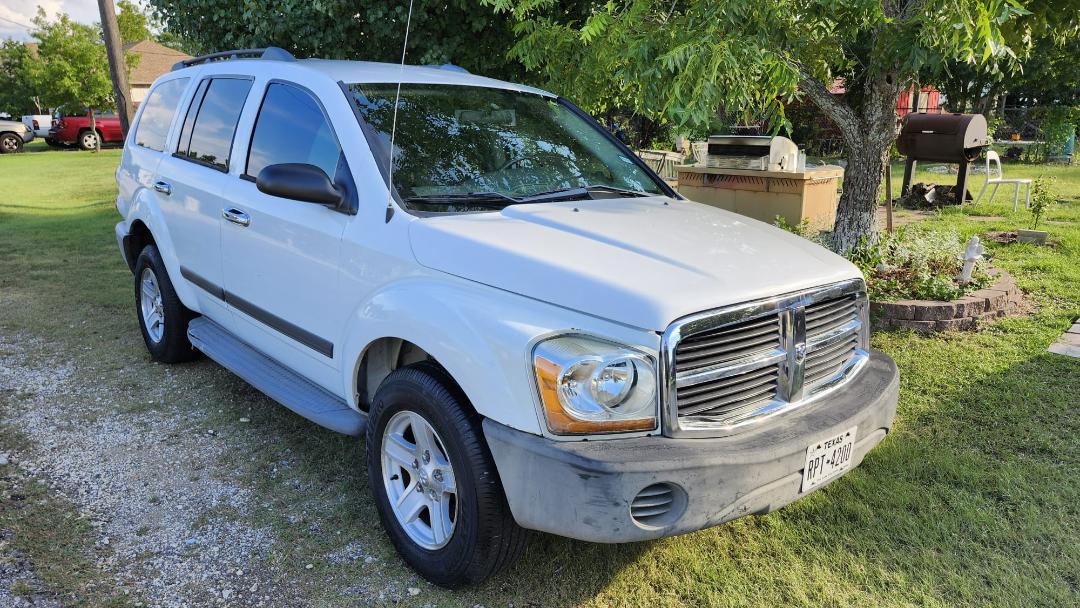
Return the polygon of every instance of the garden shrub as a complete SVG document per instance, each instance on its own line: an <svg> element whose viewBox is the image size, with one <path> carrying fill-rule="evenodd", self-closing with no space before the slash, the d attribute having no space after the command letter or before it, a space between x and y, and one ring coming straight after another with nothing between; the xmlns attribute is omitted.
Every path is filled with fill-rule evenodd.
<svg viewBox="0 0 1080 608"><path fill-rule="evenodd" d="M954 279L963 269L965 244L956 231L922 230L905 226L890 235L883 235L875 243L866 243L852 252L851 259L860 269L866 278L868 295L871 300L884 301L902 299L952 300L991 284L987 263L981 259L976 263L971 282L963 286Z"/></svg>

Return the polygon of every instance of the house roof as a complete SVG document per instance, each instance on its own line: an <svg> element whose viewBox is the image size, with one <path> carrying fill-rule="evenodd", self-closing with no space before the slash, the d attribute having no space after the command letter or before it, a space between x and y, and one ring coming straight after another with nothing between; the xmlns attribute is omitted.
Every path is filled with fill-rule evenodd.
<svg viewBox="0 0 1080 608"><path fill-rule="evenodd" d="M190 58L189 55L162 45L151 40L145 40L124 45L124 50L140 57L137 65L130 71L129 82L132 86L149 86L161 75L169 72L174 64L182 60Z"/></svg>

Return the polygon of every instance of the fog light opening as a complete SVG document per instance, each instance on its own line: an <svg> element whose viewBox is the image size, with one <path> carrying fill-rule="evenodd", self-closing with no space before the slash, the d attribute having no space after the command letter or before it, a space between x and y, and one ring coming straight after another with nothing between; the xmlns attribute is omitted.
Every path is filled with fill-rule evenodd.
<svg viewBox="0 0 1080 608"><path fill-rule="evenodd" d="M687 500L685 492L677 485L665 482L652 484L641 490L630 503L630 515L637 524L643 527L650 528L664 527L673 523L682 515L685 510Z"/></svg>

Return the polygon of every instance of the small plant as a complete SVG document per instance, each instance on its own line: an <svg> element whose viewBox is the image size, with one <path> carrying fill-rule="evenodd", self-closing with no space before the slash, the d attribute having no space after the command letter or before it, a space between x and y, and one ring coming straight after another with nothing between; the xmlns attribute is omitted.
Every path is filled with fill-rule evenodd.
<svg viewBox="0 0 1080 608"><path fill-rule="evenodd" d="M866 242L851 254L851 259L865 275L869 297L873 300L922 299L947 301L961 297L967 293L989 285L991 281L984 260L976 263L970 284L961 285L954 278L963 267L964 242L956 232L902 228L891 235L884 235L875 242Z"/></svg>
<svg viewBox="0 0 1080 608"><path fill-rule="evenodd" d="M1054 191L1054 178L1049 178L1041 176L1034 180L1032 187L1032 194L1030 210L1033 217L1032 230L1037 230L1039 222L1046 213L1053 205L1056 200L1056 195Z"/></svg>
<svg viewBox="0 0 1080 608"><path fill-rule="evenodd" d="M798 224L792 224L787 221L783 215L776 215L774 222L775 226L784 230L805 238L809 238L813 233L809 223L809 218L803 218Z"/></svg>

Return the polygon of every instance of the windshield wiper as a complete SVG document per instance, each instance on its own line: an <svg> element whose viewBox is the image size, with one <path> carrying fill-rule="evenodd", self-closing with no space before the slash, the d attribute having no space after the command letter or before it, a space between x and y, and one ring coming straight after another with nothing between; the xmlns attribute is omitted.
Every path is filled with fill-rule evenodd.
<svg viewBox="0 0 1080 608"><path fill-rule="evenodd" d="M405 198L403 202L442 206L465 205L493 208L501 208L513 204L545 202L587 197L594 191L606 192L631 197L651 196L649 193L599 184L558 189L536 193L527 196L517 197L495 191L417 195Z"/></svg>
<svg viewBox="0 0 1080 608"><path fill-rule="evenodd" d="M459 193L453 193L411 196L403 200L407 203L414 203L449 206L454 205L467 205L499 208L519 202L519 199L494 191Z"/></svg>
<svg viewBox="0 0 1080 608"><path fill-rule="evenodd" d="M557 200L578 197L588 196L594 191L603 191L630 197L637 197L650 196L650 194L645 192L626 189L608 185L598 184L552 190L538 193L518 199L521 202L536 202L544 200Z"/></svg>

